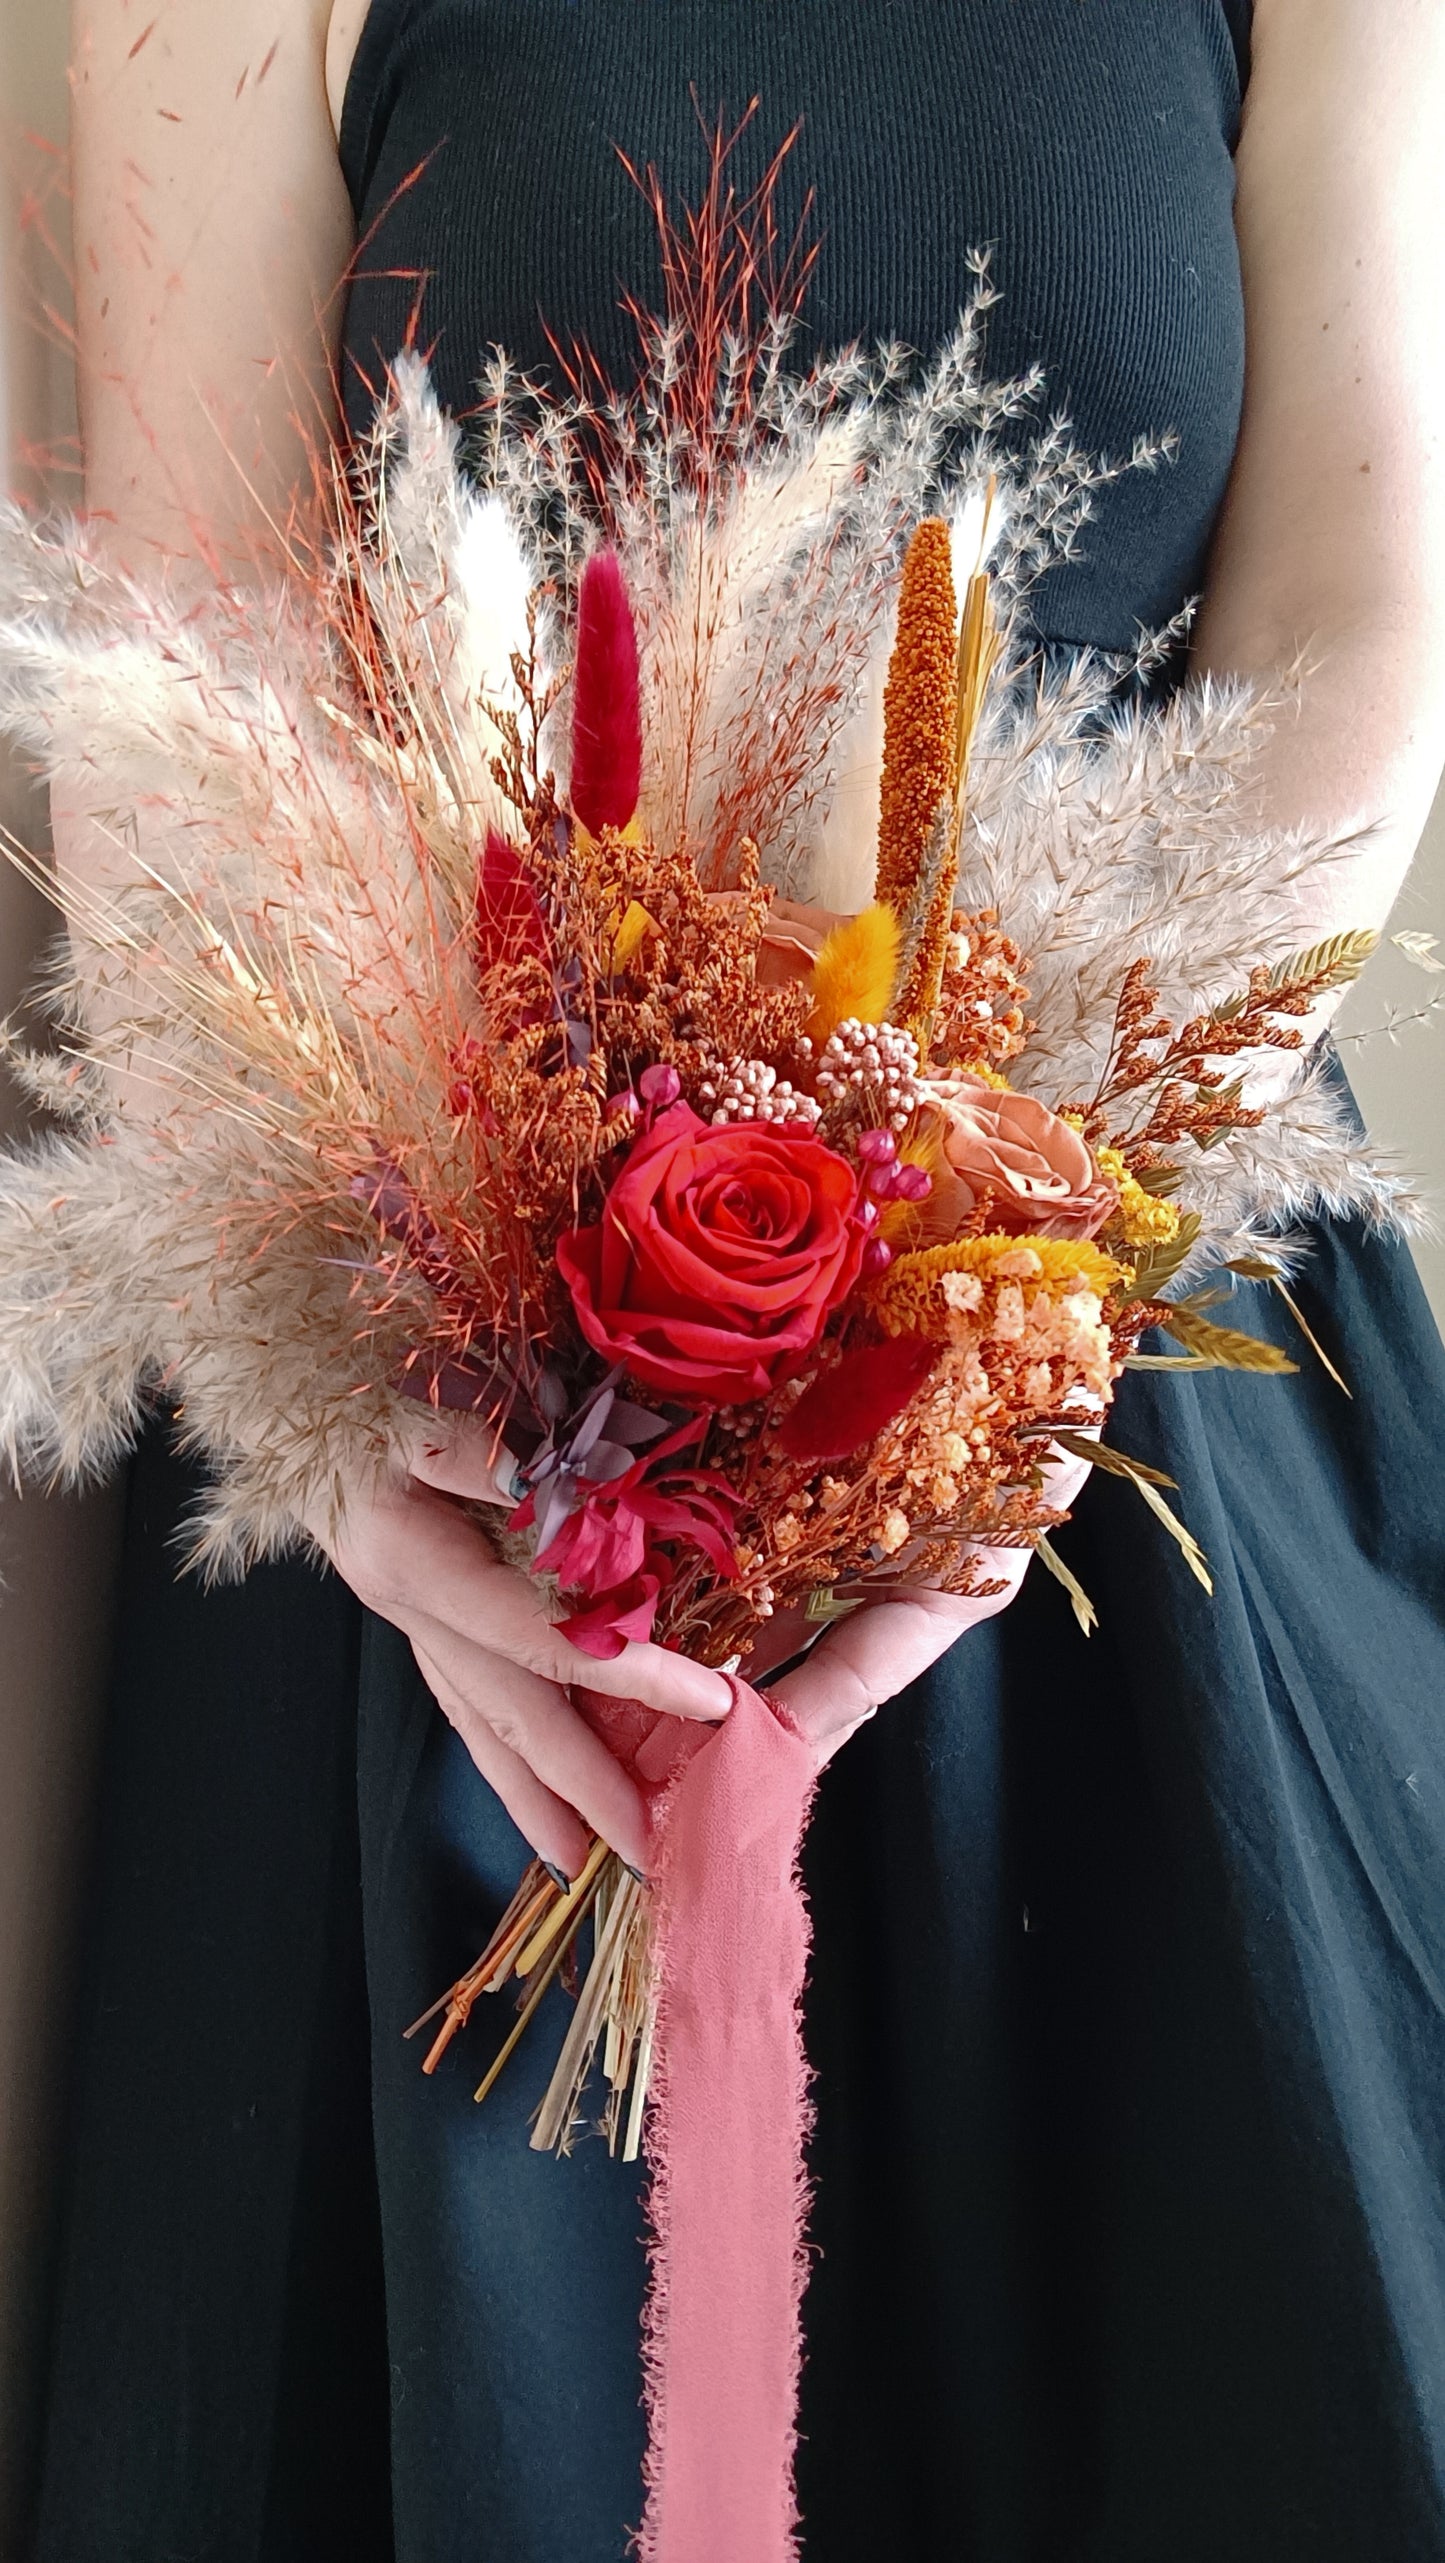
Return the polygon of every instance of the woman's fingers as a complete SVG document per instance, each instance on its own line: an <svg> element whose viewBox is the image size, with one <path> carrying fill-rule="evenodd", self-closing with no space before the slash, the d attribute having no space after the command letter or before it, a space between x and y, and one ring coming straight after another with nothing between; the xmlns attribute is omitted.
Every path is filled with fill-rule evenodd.
<svg viewBox="0 0 1445 2563"><path fill-rule="evenodd" d="M564 1695L573 1683L672 1715L716 1721L730 1708L730 1686L720 1673L652 1643L630 1643L614 1658L599 1661L571 1644L551 1622L536 1584L496 1556L455 1498L497 1496L498 1447L490 1430L470 1418L449 1419L445 1431L429 1415L419 1424L410 1479L383 1484L354 1505L344 1526L322 1542L361 1599L410 1635L427 1677L483 1773L541 1855L572 1873L585 1850L584 1824L602 1835L634 1868L646 1865L649 1832L640 1791ZM961 1631L1003 1607L1023 1578L1026 1550L980 1550L1000 1593L984 1598L922 1592L868 1607L837 1625L777 1687L824 1760L877 1707L928 1668ZM1074 1501L1087 1464L1061 1454L1045 1471L1047 1498L1061 1509ZM763 1661L779 1661L776 1645L758 1651Z"/></svg>
<svg viewBox="0 0 1445 2563"><path fill-rule="evenodd" d="M981 1546L973 1552L981 1572L999 1588L989 1595L959 1595L925 1589L861 1608L821 1637L804 1662L775 1685L776 1694L825 1761L876 1709L926 1672L963 1632L1002 1611L1015 1597L1027 1571L1030 1549ZM1090 1473L1090 1462L1060 1451L1044 1465L1042 1493L1049 1506L1064 1511L1073 1505Z"/></svg>
<svg viewBox="0 0 1445 2563"><path fill-rule="evenodd" d="M425 1655L465 1714L455 1717L448 1699L441 1703L468 1743L479 1768L485 1767L473 1735L482 1727L529 1771L546 1796L604 1838L633 1868L645 1869L649 1854L648 1826L642 1795L637 1784L554 1683L460 1637L453 1628L415 1614L401 1623L419 1655ZM574 1873L584 1846L573 1835L562 1853L544 1852ZM517 1817L533 1841L532 1825ZM496 1784L510 1810L508 1790Z"/></svg>
<svg viewBox="0 0 1445 2563"><path fill-rule="evenodd" d="M1049 1506L1062 1511L1072 1508L1091 1472L1091 1463L1069 1453L1059 1451L1044 1464L1041 1492ZM1098 1426L1081 1425L1078 1429L1093 1439L1100 1437Z"/></svg>
<svg viewBox="0 0 1445 2563"><path fill-rule="evenodd" d="M610 1697L633 1699L651 1708L686 1718L717 1721L728 1712L732 1694L723 1675L653 1643L629 1642L615 1658L597 1659L569 1642L548 1617L539 1589L519 1572L487 1557L479 1565L465 1557L456 1584L443 1588L428 1606L432 1613L521 1665L560 1685L579 1684Z"/></svg>
<svg viewBox="0 0 1445 2563"><path fill-rule="evenodd" d="M465 1744L477 1770L495 1792L515 1824L540 1858L572 1877L584 1862L591 1834L576 1813L539 1780L522 1755L501 1740L471 1700L450 1681L422 1643L413 1640L413 1649L421 1674L436 1701Z"/></svg>
<svg viewBox="0 0 1445 2563"><path fill-rule="evenodd" d="M439 1492L476 1501L508 1505L512 1504L516 1461L500 1439L496 1427L471 1414L441 1414L421 1406L413 1423L407 1464L413 1477Z"/></svg>
<svg viewBox="0 0 1445 2563"><path fill-rule="evenodd" d="M659 1645L631 1643L609 1661L598 1660L568 1642L549 1620L540 1590L528 1577L495 1557L478 1529L452 1500L415 1481L382 1489L331 1544L331 1553L344 1577L371 1607L400 1626L421 1615L552 1684L578 1684L679 1716L716 1721L726 1714L732 1698L725 1677Z"/></svg>
<svg viewBox="0 0 1445 2563"><path fill-rule="evenodd" d="M774 1693L825 1761L877 1708L926 1672L964 1631L999 1613L1013 1599L1028 1564L1028 1550L980 1550L979 1561L1002 1589L992 1594L967 1596L921 1590L904 1598L864 1606L827 1632L800 1666L774 1686Z"/></svg>

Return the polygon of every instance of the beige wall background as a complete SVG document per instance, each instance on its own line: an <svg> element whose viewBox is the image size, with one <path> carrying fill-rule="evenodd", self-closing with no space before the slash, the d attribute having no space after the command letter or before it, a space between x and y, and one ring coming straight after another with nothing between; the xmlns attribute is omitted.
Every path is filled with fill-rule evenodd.
<svg viewBox="0 0 1445 2563"><path fill-rule="evenodd" d="M0 1497L0 2558L20 2563L28 2487L33 2473L45 2282L54 2236L52 2175L61 2125L64 2032L75 1988L80 1890L95 1793L99 1690L109 1619L119 1506L112 1495L79 1502ZM74 445L73 385L61 331L34 318L65 282L43 245L44 215L64 220L56 150L65 134L64 0L0 0L0 424L4 489L36 496L50 478L35 448ZM14 1009L50 920L44 907L0 861L0 1014ZM0 750L0 823L28 843L43 842L44 806L16 761ZM11 1136L17 1121L13 1097L0 1094L0 1131Z"/></svg>
<svg viewBox="0 0 1445 2563"><path fill-rule="evenodd" d="M1415 862L1379 950L1341 1008L1337 1029L1347 1070L1371 1132L1420 1178L1432 1225L1414 1244L1414 1256L1440 1325L1445 1333L1445 970L1421 966L1393 939L1397 935L1434 935L1440 948L1427 961L1445 963L1445 790L1441 791Z"/></svg>
<svg viewBox="0 0 1445 2563"><path fill-rule="evenodd" d="M110 1612L118 1510L113 1496L80 1503L30 1497L0 1501L0 2218L0 2558L19 2563L27 2481L31 2477L44 2279L53 2242L51 2177L61 2120L64 2031L75 1982L78 1893L95 1789L98 1690ZM56 161L41 146L64 143L66 0L0 0L0 427L6 489L35 488L38 475L28 449L61 444L73 435L73 390L62 340L35 315L64 290L31 219L37 192L62 221ZM1349 1069L1373 1130L1423 1175L1436 1204L1445 1206L1445 975L1429 973L1388 940L1347 1004L1341 1026ZM0 864L0 1011L16 1003L46 924L38 905ZM1438 934L1445 962L1445 801L1440 805L1392 929ZM0 820L34 842L43 820L32 791L13 764L0 765ZM1416 1250L1438 1316L1445 1322L1445 1240L1433 1238Z"/></svg>

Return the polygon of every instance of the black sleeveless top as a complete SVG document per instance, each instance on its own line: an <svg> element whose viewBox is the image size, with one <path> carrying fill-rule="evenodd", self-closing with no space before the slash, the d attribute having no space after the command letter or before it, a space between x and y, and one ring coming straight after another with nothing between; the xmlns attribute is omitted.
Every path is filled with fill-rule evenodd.
<svg viewBox="0 0 1445 2563"><path fill-rule="evenodd" d="M651 217L616 155L656 166L672 198L697 195L706 165L698 118L736 123L755 94L761 102L735 165L747 183L798 118L803 128L784 172L783 223L813 186L821 254L806 319L816 344L894 338L927 352L948 332L967 293L967 253L987 246L1002 299L989 320L987 362L997 376L1045 366L1044 410L1067 409L1086 448L1120 454L1141 431L1177 433L1177 461L1105 493L1079 562L1050 572L1035 602L1046 638L1125 647L1195 593L1237 435L1243 371L1243 314L1232 215L1233 167L1252 0L372 0L345 99L340 150L361 237L345 337L345 402L350 429L363 427L387 361L415 330L446 406L460 416L475 405L481 350L497 341L528 371L548 372L547 330L588 341L616 381L628 378L635 339L618 305L625 289L656 305L660 280Z"/></svg>

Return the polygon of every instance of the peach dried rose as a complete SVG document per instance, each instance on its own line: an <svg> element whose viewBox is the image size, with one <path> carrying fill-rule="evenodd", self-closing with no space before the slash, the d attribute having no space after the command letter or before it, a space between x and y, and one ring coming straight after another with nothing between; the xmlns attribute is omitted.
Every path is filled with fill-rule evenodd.
<svg viewBox="0 0 1445 2563"><path fill-rule="evenodd" d="M936 1237L956 1236L985 1194L989 1227L1013 1234L1037 1233L1067 1239L1086 1239L1095 1234L1118 1204L1117 1187L1101 1172L1081 1135L1034 1097L992 1087L963 1073L933 1081L926 1109L942 1154L927 1207L929 1229Z"/></svg>
<svg viewBox="0 0 1445 2563"><path fill-rule="evenodd" d="M760 985L776 987L809 980L817 955L829 934L844 919L830 910L775 896L759 944L756 975ZM708 893L710 900L726 912L741 907L745 895L733 889Z"/></svg>

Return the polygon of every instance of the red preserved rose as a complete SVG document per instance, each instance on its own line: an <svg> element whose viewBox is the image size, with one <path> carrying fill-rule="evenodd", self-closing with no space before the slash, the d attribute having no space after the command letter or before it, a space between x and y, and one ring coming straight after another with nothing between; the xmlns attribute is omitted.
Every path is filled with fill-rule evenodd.
<svg viewBox="0 0 1445 2563"><path fill-rule="evenodd" d="M601 1222L562 1237L556 1255L586 1340L648 1388L705 1407L760 1399L797 1371L817 1344L831 1313L855 1286L869 1229L852 1166L809 1131L763 1122L705 1125L686 1103L678 1102L634 1146L608 1194Z"/></svg>

